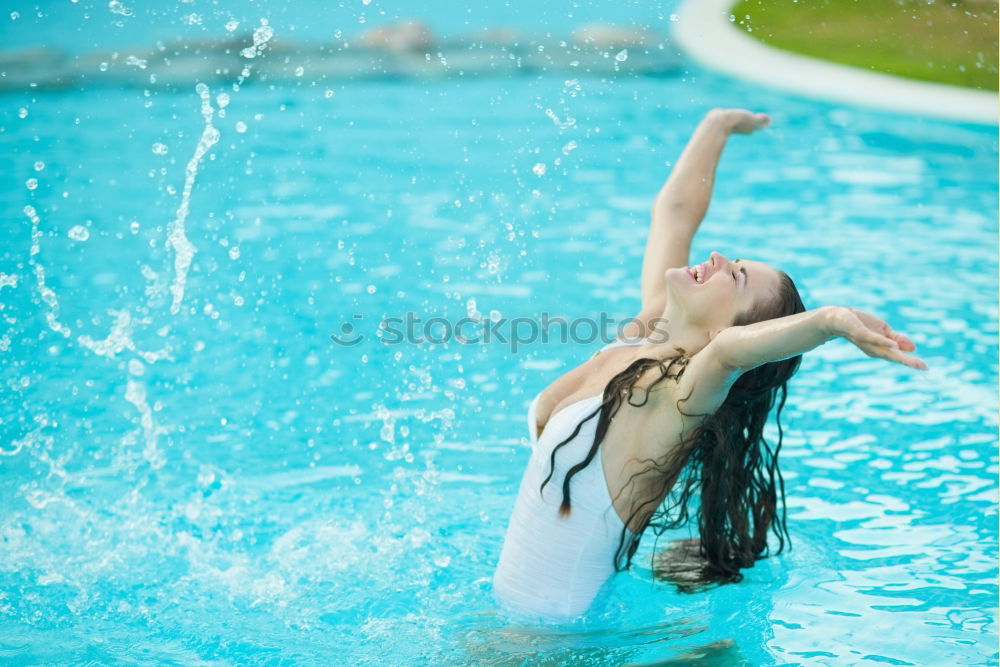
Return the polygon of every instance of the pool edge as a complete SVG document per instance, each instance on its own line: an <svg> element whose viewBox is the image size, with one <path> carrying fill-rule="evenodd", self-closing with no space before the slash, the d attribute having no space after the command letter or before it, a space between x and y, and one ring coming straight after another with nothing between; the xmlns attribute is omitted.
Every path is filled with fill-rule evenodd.
<svg viewBox="0 0 1000 667"><path fill-rule="evenodd" d="M838 64L778 49L754 39L728 21L729 10L738 0L682 0L673 32L675 42L683 52L704 67L735 77L776 89L823 101L847 103L875 109L916 114L949 120L988 125L998 125L998 94L943 84L923 82Z"/></svg>

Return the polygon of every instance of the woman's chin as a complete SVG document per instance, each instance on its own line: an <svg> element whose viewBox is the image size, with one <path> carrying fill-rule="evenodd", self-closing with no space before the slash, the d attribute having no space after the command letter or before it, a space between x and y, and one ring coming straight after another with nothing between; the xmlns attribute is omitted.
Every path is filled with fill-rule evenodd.
<svg viewBox="0 0 1000 667"><path fill-rule="evenodd" d="M688 289L696 284L694 280L688 272L686 267L670 268L665 273L665 277L670 288L675 289Z"/></svg>

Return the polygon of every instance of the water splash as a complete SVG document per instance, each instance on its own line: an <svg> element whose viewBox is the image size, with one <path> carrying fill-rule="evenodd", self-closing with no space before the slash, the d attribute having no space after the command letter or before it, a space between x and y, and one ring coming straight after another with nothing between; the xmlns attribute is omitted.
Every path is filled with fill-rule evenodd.
<svg viewBox="0 0 1000 667"><path fill-rule="evenodd" d="M153 469L162 468L166 463L166 458L158 447L158 436L164 432L163 428L157 426L153 418L152 410L147 401L147 394L145 385L141 382L129 377L126 386L125 398L136 407L140 414L139 422L141 427L145 443L143 456ZM134 364L129 366L134 370Z"/></svg>
<svg viewBox="0 0 1000 667"><path fill-rule="evenodd" d="M241 51L241 55L245 58L251 59L256 57L262 53L266 47L268 42L274 37L274 30L269 25L266 19L261 19L261 25L255 29L252 38L253 42L252 46L247 47Z"/></svg>
<svg viewBox="0 0 1000 667"><path fill-rule="evenodd" d="M45 433L44 430L49 424L48 419L43 415L38 415L34 420L40 425L21 438L15 439L11 442L12 449L5 449L0 445L0 456L15 456L21 452L25 447L29 450L37 448L39 445L43 446L51 446L54 440L53 436Z"/></svg>
<svg viewBox="0 0 1000 667"><path fill-rule="evenodd" d="M108 4L108 8L111 13L117 14L123 16L132 16L132 11L128 8L121 2L118 0L111 0Z"/></svg>
<svg viewBox="0 0 1000 667"><path fill-rule="evenodd" d="M86 335L79 336L77 340L83 346L95 354L110 359L115 359L117 354L127 349L141 357L148 363L154 363L162 359L172 359L171 348L167 346L155 352L151 352L138 349L131 335L136 324L148 325L152 323L151 318L134 318L128 309L118 311L110 309L109 313L115 317L115 321L105 339L97 341Z"/></svg>
<svg viewBox="0 0 1000 667"><path fill-rule="evenodd" d="M49 307L49 311L46 315L46 322L51 329L68 338L71 334L71 330L59 322L59 304L55 292L46 285L45 274L45 269L35 258L40 251L40 245L41 233L39 227L40 219L34 207L29 205L24 207L24 212L32 223L31 244L29 255L29 263L34 271L39 292L42 299Z"/></svg>
<svg viewBox="0 0 1000 667"><path fill-rule="evenodd" d="M89 237L89 232L85 226L79 225L75 225L69 230L67 234L70 239L80 242L88 241Z"/></svg>
<svg viewBox="0 0 1000 667"><path fill-rule="evenodd" d="M189 211L191 194L201 160L208 151L219 139L219 132L212 124L214 112L211 102L211 92L206 84L198 82L196 89L201 99L201 111L205 124L203 131L192 157L186 167L185 178L180 205L177 210L175 219L168 226L167 246L173 248L175 255L174 263L175 277L170 289L173 298L170 310L172 314L178 313L183 299L187 276L196 248L188 239L185 229L185 222Z"/></svg>
<svg viewBox="0 0 1000 667"><path fill-rule="evenodd" d="M12 287L16 288L19 278L18 274L7 274L0 271L0 291L5 287Z"/></svg>
<svg viewBox="0 0 1000 667"><path fill-rule="evenodd" d="M84 347L98 355L113 359L118 352L127 349L134 352L150 363L170 357L170 347L154 352L138 351L130 335L135 322L150 324L149 318L134 320L128 310L110 312L117 317L107 338L98 342L85 335L79 336L77 340ZM37 286L42 299L50 308L45 318L50 328L68 338L72 335L71 329L59 322L59 303L55 292L46 284L44 267L34 258L40 253L41 232L39 228L40 219L35 208L29 205L24 207L24 212L32 224L31 245L29 253L29 262L35 273ZM157 447L157 436L165 430L155 424L151 410L146 400L146 387L130 378L127 385L125 398L139 409L140 422L146 443L143 456L155 469L165 465L166 459ZM15 449L0 452L6 456L17 454L25 445L30 446L39 439L35 436L30 436L20 441L14 441ZM60 474L63 459L53 460L42 452L38 459L51 465L53 473ZM8 285L16 286L16 276L10 277L3 273L0 287ZM142 375L134 372L135 364L142 365L137 359L129 367L135 375Z"/></svg>

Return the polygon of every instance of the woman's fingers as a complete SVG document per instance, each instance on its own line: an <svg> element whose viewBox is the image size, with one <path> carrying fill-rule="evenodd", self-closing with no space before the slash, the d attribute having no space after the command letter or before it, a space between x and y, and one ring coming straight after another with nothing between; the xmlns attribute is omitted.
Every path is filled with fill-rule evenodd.
<svg viewBox="0 0 1000 667"><path fill-rule="evenodd" d="M854 333L852 337L857 340L865 342L872 345L881 346L895 349L899 349L899 343L894 339L871 330L863 328L859 328L860 330Z"/></svg>
<svg viewBox="0 0 1000 667"><path fill-rule="evenodd" d="M906 336L893 330L887 325L885 325L884 329L879 332L886 337L891 339L896 342L901 349L905 349L908 351L915 349L915 344Z"/></svg>
<svg viewBox="0 0 1000 667"><path fill-rule="evenodd" d="M877 332L897 342L900 349L911 351L915 350L915 345L911 339L904 335L895 331L884 321L870 313L851 308L851 310L864 327Z"/></svg>
<svg viewBox="0 0 1000 667"><path fill-rule="evenodd" d="M845 336L868 356L896 362L915 369L927 370L927 365L921 360L907 353L914 351L916 346L908 337L893 330L885 322L871 314L855 309L848 309L853 316L848 316L846 326L848 332Z"/></svg>
<svg viewBox="0 0 1000 667"><path fill-rule="evenodd" d="M905 335L895 331L887 325L884 325L884 328L881 333L891 339L898 343L899 348L908 351L913 351L916 347L915 343Z"/></svg>
<svg viewBox="0 0 1000 667"><path fill-rule="evenodd" d="M910 355L898 351L887 356L888 359L919 370L928 370L926 363L919 359Z"/></svg>
<svg viewBox="0 0 1000 667"><path fill-rule="evenodd" d="M904 352L895 345L895 341L892 341L892 345L884 344L884 342L866 342L856 345L867 355L874 358L879 358L899 363L918 370L928 370L927 365L921 360L911 355Z"/></svg>
<svg viewBox="0 0 1000 667"><path fill-rule="evenodd" d="M741 134L748 134L766 127L770 124L771 119L766 113L756 113L743 109L726 109L725 112L728 116L730 120L730 127L731 131Z"/></svg>
<svg viewBox="0 0 1000 667"><path fill-rule="evenodd" d="M915 343L906 336L905 335L893 332L892 336L899 344L900 349L908 351L914 351L916 347Z"/></svg>

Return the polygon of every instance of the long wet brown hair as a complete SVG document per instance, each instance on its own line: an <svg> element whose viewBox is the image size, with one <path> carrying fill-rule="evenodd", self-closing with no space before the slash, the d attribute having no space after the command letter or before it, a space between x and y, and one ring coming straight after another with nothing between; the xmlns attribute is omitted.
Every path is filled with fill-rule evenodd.
<svg viewBox="0 0 1000 667"><path fill-rule="evenodd" d="M690 541L684 549L675 549L673 556L684 555L696 565L685 568L677 563L668 563L657 572L676 581L682 590L692 590L709 583L736 582L742 579L741 569L752 567L755 561L768 555L767 533L772 529L778 541L777 553L781 553L788 539L784 487L777 461L783 438L780 416L787 397L787 382L799 367L801 355L761 365L743 374L732 386L723 404L711 415L689 415L679 407L689 396L678 400L678 410L687 416L704 416L696 430L660 460L648 460L649 466L631 476L630 485L640 476L658 481L658 488L632 511L622 532L614 562L616 571L629 568L642 534L651 526L656 536L696 520L700 532L696 550ZM579 423L571 434L553 448L550 459L552 468L541 486L543 490L554 472L556 451L577 437L583 424L598 415L594 441L585 459L569 469L563 481L560 517L570 514L570 478L591 464L624 398L634 407L643 407L657 384L666 380L679 381L690 359L682 349L677 355L669 359L640 358L612 378L605 388L602 405ZM732 326L741 326L803 312L805 308L793 281L781 271L778 295L762 301L736 318ZM631 403L634 385L645 371L658 366L661 376L645 389L642 403ZM777 441L773 448L762 435L770 412L776 403ZM687 569L681 577L670 577L670 570ZM634 535L628 528L635 522L643 527ZM694 495L700 496L700 504L691 503Z"/></svg>

